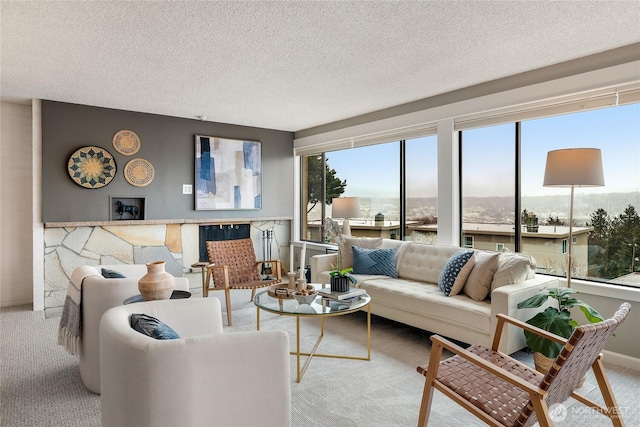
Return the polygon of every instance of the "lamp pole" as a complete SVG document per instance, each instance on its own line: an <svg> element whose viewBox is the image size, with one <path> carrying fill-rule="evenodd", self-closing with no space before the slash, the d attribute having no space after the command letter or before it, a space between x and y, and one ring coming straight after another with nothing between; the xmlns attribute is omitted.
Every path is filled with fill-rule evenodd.
<svg viewBox="0 0 640 427"><path fill-rule="evenodd" d="M634 273L635 267L636 253L636 249L638 245L636 243L632 244L633 247L632 252L631 271L631 273Z"/></svg>
<svg viewBox="0 0 640 427"><path fill-rule="evenodd" d="M572 252L573 236L572 228L573 224L574 193L574 185L571 185L570 211L569 226L568 254L567 267L567 287L570 288L571 286Z"/></svg>

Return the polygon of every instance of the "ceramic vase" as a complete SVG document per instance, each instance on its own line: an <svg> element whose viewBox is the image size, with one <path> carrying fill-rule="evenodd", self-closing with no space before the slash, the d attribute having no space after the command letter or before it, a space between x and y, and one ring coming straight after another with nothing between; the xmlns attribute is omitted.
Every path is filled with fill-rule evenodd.
<svg viewBox="0 0 640 427"><path fill-rule="evenodd" d="M138 288L145 301L155 300L169 299L174 289L175 283L175 278L170 274L165 271L165 267L166 263L163 261L158 261L154 262L146 263L147 269L147 273L138 282Z"/></svg>

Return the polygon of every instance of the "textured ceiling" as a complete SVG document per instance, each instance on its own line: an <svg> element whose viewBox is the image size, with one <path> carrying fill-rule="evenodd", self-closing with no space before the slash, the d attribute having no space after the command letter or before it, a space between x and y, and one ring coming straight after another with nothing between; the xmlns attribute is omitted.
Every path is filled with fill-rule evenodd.
<svg viewBox="0 0 640 427"><path fill-rule="evenodd" d="M640 41L640 1L548 1L310 2L41 2L0 2L0 96L4 101L18 102L36 98L190 118L201 115L213 121L293 131L317 126L615 48Z"/></svg>

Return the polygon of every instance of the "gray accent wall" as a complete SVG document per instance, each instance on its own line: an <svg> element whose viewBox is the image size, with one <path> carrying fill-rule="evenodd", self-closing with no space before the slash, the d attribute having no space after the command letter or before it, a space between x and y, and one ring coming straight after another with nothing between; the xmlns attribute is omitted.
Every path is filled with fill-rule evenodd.
<svg viewBox="0 0 640 427"><path fill-rule="evenodd" d="M287 217L293 217L293 133L274 130L194 120L50 101L42 101L43 222L109 221L110 196L129 197L146 197L146 220ZM195 211L194 194L182 195L183 184L194 184L194 135L205 135L262 142L263 178L262 209L255 210ZM82 188L72 180L67 170L68 158L79 148L91 145L106 149L116 159L117 175L107 186L97 189ZM124 166L133 158L147 159L155 168L155 178L146 187L135 187L126 181L123 174ZM131 157L117 153L111 141L116 132L124 129L135 131L141 141L141 149Z"/></svg>

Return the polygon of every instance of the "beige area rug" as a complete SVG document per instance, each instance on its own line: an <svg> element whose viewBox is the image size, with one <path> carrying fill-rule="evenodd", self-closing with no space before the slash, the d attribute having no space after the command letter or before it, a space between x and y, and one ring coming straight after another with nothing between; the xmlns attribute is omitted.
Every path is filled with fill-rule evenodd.
<svg viewBox="0 0 640 427"><path fill-rule="evenodd" d="M300 384L295 382L296 369L295 358L291 357L292 425L296 427L319 426L368 426L395 427L416 425L424 380L415 367L428 361L430 346L429 333L374 316L372 322L372 361L314 358ZM77 366L77 358L68 355L56 342L58 318L45 319L43 312L32 312L28 306L3 308L0 313L0 329L2 344L0 351L1 375L0 426L100 426L100 398L87 391L81 383ZM366 316L364 312L326 319L325 336L319 350L324 353L334 353L366 356ZM607 364L607 370L621 407L625 408L625 423L630 426L640 426L640 413L637 408L637 391L640 387L640 373ZM473 426L482 424L441 394L435 393L430 426ZM225 333L254 330L256 326L256 310L247 291L233 291L232 296L234 326L225 328ZM557 426L610 426L606 418L568 402L568 416ZM261 312L262 329L281 329L289 331L291 349L295 346L295 318ZM318 336L318 319L301 319L302 351L311 349ZM582 390L592 391L596 386L591 374ZM592 399L600 400L597 390L589 394ZM519 358L531 361L526 353L517 353ZM213 292L210 297L223 298L222 292Z"/></svg>

